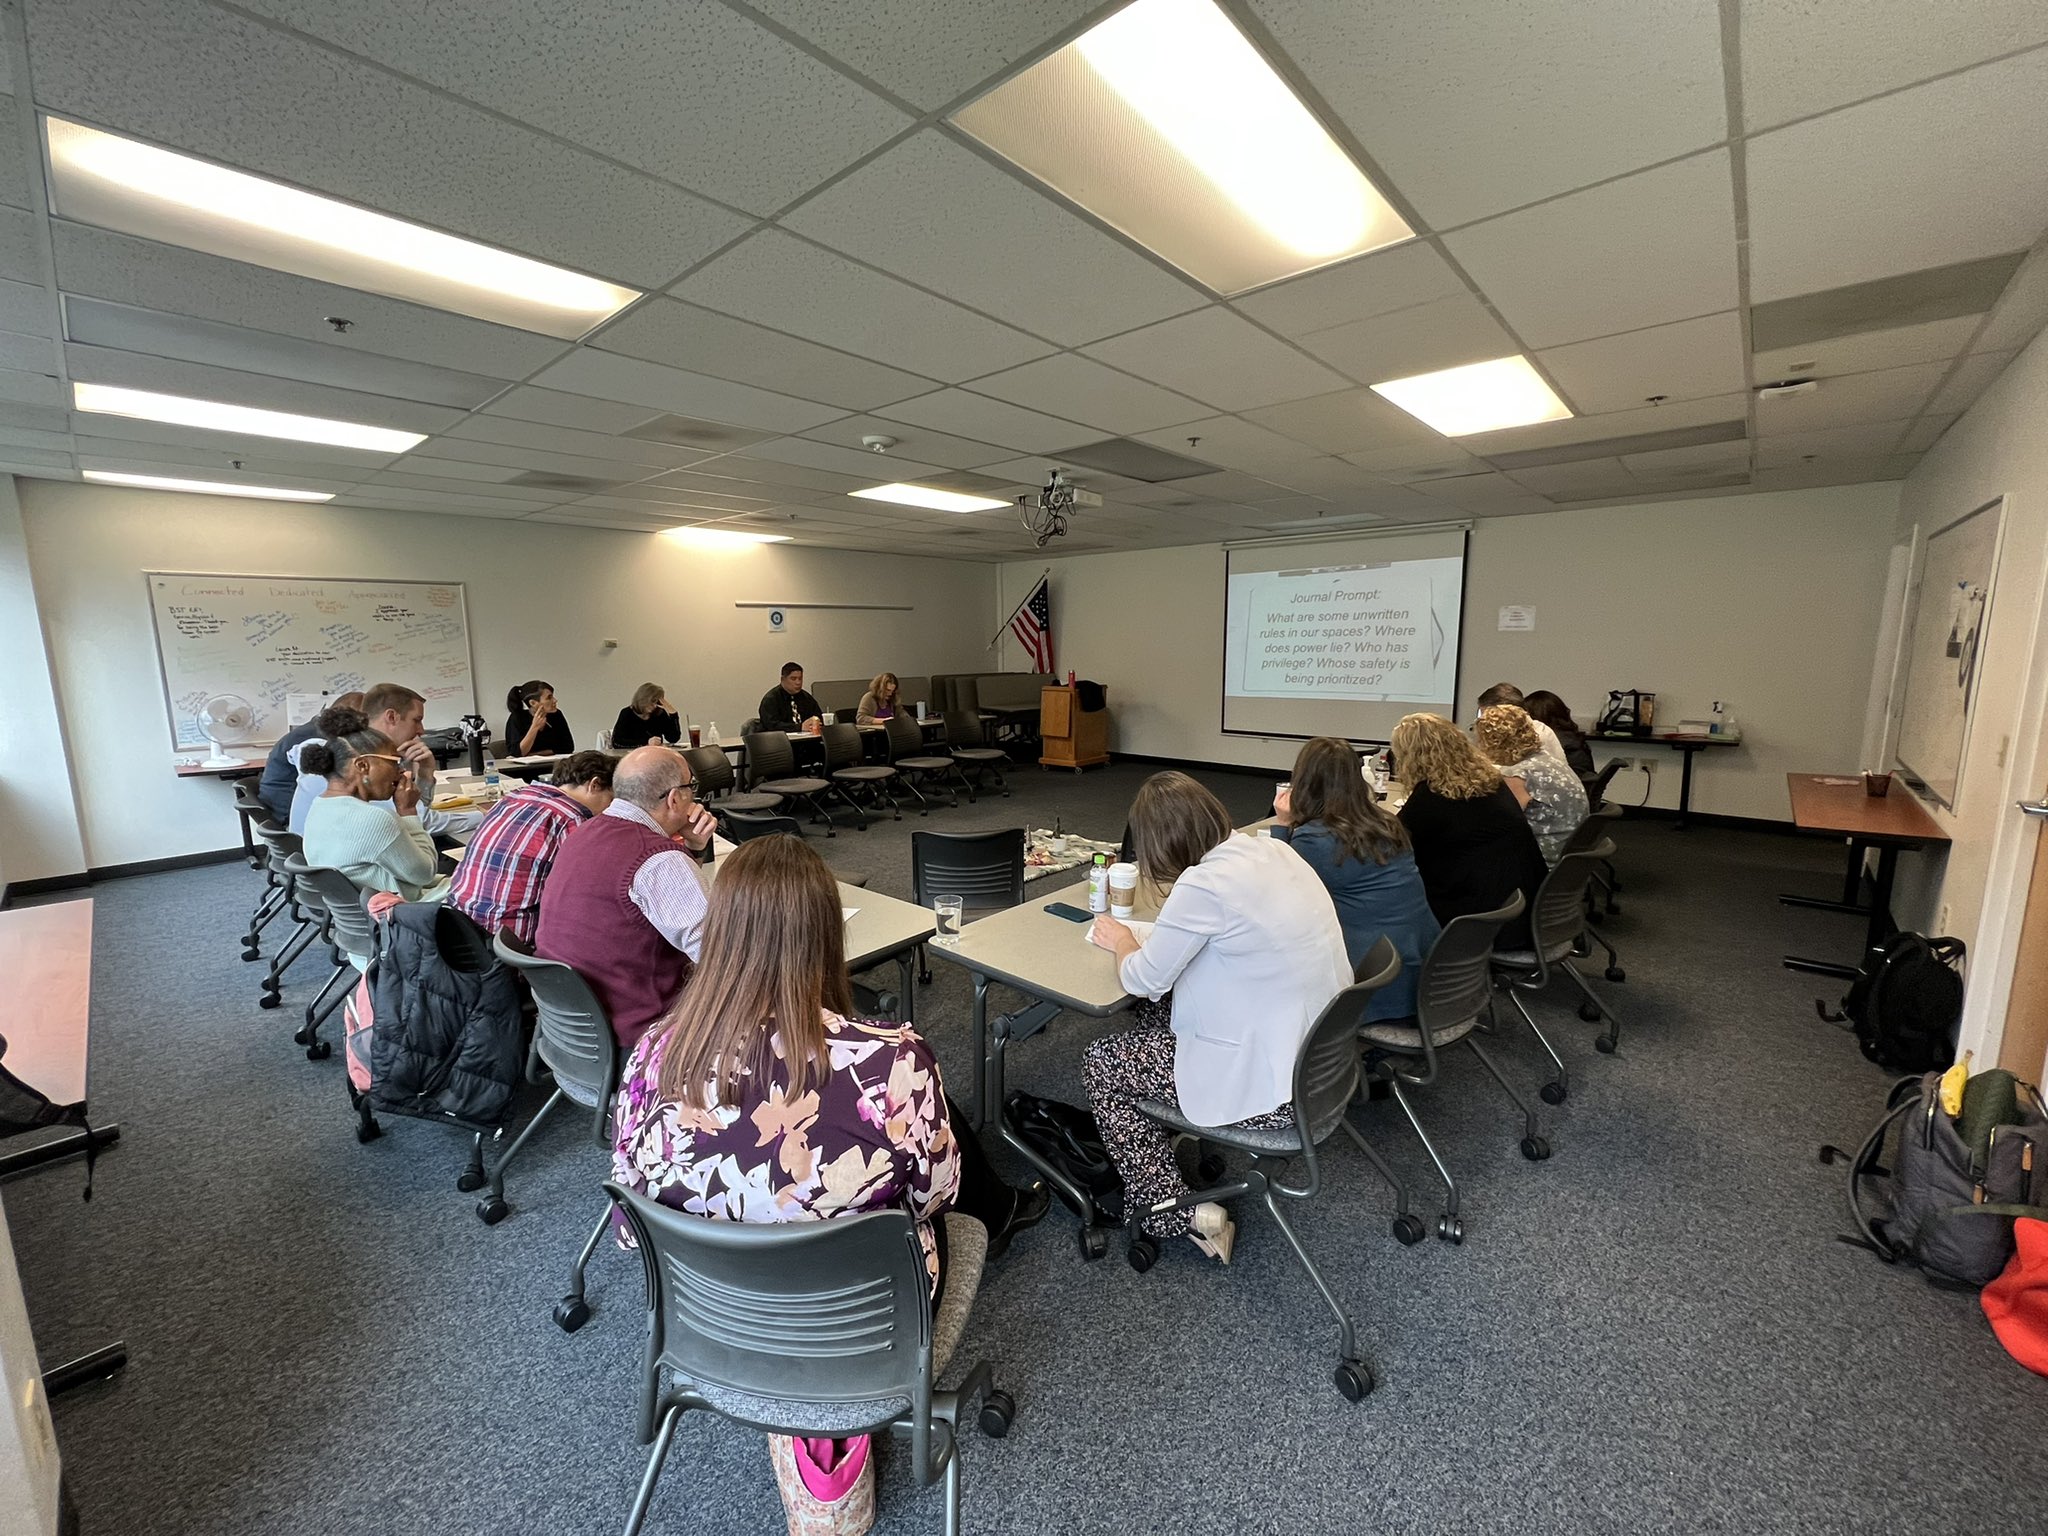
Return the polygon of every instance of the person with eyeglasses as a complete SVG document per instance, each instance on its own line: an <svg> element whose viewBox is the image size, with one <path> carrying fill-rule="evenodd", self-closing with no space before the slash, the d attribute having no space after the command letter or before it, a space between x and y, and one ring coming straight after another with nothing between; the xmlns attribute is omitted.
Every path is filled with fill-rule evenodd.
<svg viewBox="0 0 2048 1536"><path fill-rule="evenodd" d="M302 853L308 865L339 870L363 891L394 893L409 902L436 902L447 894L449 881L438 873L438 854L419 818L420 791L394 743L384 733L365 727L304 746L299 754L302 771L325 778L327 787L307 808Z"/></svg>
<svg viewBox="0 0 2048 1536"><path fill-rule="evenodd" d="M715 818L697 802L688 759L665 746L646 746L627 753L613 771L611 805L564 837L542 892L534 953L572 966L585 979L606 1009L621 1047L628 1051L679 996L699 955L706 913L708 872L700 869L715 858Z"/></svg>

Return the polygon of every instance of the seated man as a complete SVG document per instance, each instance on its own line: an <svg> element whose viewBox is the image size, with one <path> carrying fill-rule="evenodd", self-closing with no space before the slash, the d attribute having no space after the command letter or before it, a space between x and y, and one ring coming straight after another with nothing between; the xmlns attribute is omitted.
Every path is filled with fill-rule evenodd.
<svg viewBox="0 0 2048 1536"><path fill-rule="evenodd" d="M690 766L681 753L650 745L627 753L614 768L612 804L564 837L542 890L535 953L573 966L605 1006L622 1049L629 1051L676 1000L698 955L707 907L706 882L697 865L711 858L714 817L695 801Z"/></svg>
<svg viewBox="0 0 2048 1536"><path fill-rule="evenodd" d="M294 792L300 776L297 749L307 741L334 733L321 731L318 713L313 718L287 731L274 745L267 757L256 794L272 812L280 825L289 825ZM324 708L346 708L359 711L364 701L363 692L348 692L330 700Z"/></svg>
<svg viewBox="0 0 2048 1536"><path fill-rule="evenodd" d="M1491 686L1480 695L1477 702L1480 712L1496 705L1511 705L1521 709L1525 704L1525 697L1519 686L1503 682ZM1555 731L1548 725L1532 717L1529 722L1536 734L1540 750L1561 764L1570 766L1563 744Z"/></svg>
<svg viewBox="0 0 2048 1536"><path fill-rule="evenodd" d="M564 837L592 816L602 813L613 801L614 762L606 752L581 751L556 764L551 783L526 785L501 801L485 815L457 867L447 904L467 914L489 935L505 928L528 947L536 940L542 890Z"/></svg>
<svg viewBox="0 0 2048 1536"><path fill-rule="evenodd" d="M381 682L366 691L364 707L371 728L385 734L396 746L406 767L410 769L420 797L419 814L422 826L433 837L471 838L484 818L480 811L439 812L432 809L436 764L433 754L421 739L425 710L425 697L403 684Z"/></svg>
<svg viewBox="0 0 2048 1536"><path fill-rule="evenodd" d="M823 712L816 699L804 687L804 674L801 664L791 661L783 666L779 685L765 693L758 707L758 729L762 731L803 731L815 733L821 730Z"/></svg>

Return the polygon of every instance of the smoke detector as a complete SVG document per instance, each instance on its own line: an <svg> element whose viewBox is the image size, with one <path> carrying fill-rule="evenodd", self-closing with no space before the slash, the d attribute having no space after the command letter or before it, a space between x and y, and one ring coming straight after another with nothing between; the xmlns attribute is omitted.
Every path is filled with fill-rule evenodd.
<svg viewBox="0 0 2048 1536"><path fill-rule="evenodd" d="M884 435L874 435L870 434L862 437L862 446L877 454L882 454L895 445L898 440Z"/></svg>

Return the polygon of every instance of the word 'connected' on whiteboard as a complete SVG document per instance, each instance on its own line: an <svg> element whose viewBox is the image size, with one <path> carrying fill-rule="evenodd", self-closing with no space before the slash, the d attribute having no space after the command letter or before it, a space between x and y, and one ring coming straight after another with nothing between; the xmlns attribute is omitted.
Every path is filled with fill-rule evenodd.
<svg viewBox="0 0 2048 1536"><path fill-rule="evenodd" d="M176 749L206 745L196 714L210 697L225 695L247 701L256 721L242 736L249 745L271 743L287 729L287 695L339 695L382 682L403 683L426 697L429 723L446 723L474 709L475 699L463 587L458 583L325 579L146 571L165 694Z"/></svg>

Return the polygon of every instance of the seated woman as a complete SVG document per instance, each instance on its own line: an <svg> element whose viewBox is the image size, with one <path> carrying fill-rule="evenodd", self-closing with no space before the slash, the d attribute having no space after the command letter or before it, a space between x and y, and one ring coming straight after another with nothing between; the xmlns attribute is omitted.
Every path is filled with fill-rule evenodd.
<svg viewBox="0 0 2048 1536"><path fill-rule="evenodd" d="M417 816L419 793L388 737L368 728L308 745L301 752L302 768L327 780L326 791L310 803L305 820L303 855L308 865L339 870L365 892L391 892L408 901L438 902L448 891L448 881L438 873L438 854Z"/></svg>
<svg viewBox="0 0 2048 1536"><path fill-rule="evenodd" d="M1115 954L1122 986L1140 998L1134 1027L1098 1038L1084 1050L1083 1081L1105 1145L1124 1182L1128 1210L1184 1199L1191 1193L1178 1170L1169 1133L1136 1108L1145 1098L1178 1105L1183 1116L1200 1125L1281 1128L1292 1125L1292 1079L1299 1048L1325 1005L1353 979L1344 939L1330 895L1303 860L1271 839L1234 836L1226 810L1212 793L1184 773L1165 771L1143 783L1131 809L1131 837L1142 876L1166 894L1155 923L1126 924L1106 915L1095 918L1090 937ZM1160 1238L1187 1234L1204 1254L1228 1263L1236 1229L1221 1206L1207 1203L1144 1217L1144 1229Z"/></svg>
<svg viewBox="0 0 2048 1536"><path fill-rule="evenodd" d="M883 672L872 680L869 690L862 695L857 708L857 723L862 726L874 725L888 720L901 710L899 678L892 672Z"/></svg>
<svg viewBox="0 0 2048 1536"><path fill-rule="evenodd" d="M625 1067L615 1104L614 1181L680 1210L752 1223L815 1219L882 1207L906 1208L917 1220L936 1297L943 1283L942 1212L955 1207L989 1228L991 1256L1048 1209L1046 1187L1015 1191L1000 1179L946 1097L935 1054L913 1027L854 1017L838 886L824 861L799 838L750 839L719 865L710 893L700 960L674 1007L643 1036Z"/></svg>
<svg viewBox="0 0 2048 1536"><path fill-rule="evenodd" d="M670 708L661 684L643 683L635 692L631 704L620 712L611 734L611 751L622 752L650 744L658 740L670 745L680 745L683 741L683 727L677 715Z"/></svg>
<svg viewBox="0 0 2048 1536"><path fill-rule="evenodd" d="M297 776L287 820L288 830L303 838L306 817L314 801L326 792L328 784L325 774L313 774L306 769L302 760L306 750L332 738L351 735L367 730L368 720L359 707L337 702L323 710L315 719L316 733L293 748L290 755Z"/></svg>
<svg viewBox="0 0 2048 1536"><path fill-rule="evenodd" d="M1523 701L1523 707L1532 719L1546 725L1555 733L1564 751L1567 763L1582 780L1589 780L1597 776L1597 769L1585 734L1560 696L1547 690L1540 690L1527 695Z"/></svg>
<svg viewBox="0 0 2048 1536"><path fill-rule="evenodd" d="M1474 729L1479 748L1500 769L1508 788L1523 808L1547 865L1554 868L1568 840L1591 811L1585 789L1577 774L1542 750L1525 710L1509 705L1497 705L1482 711Z"/></svg>
<svg viewBox="0 0 2048 1536"><path fill-rule="evenodd" d="M1346 742L1333 738L1315 738L1304 744L1293 767L1291 787L1276 794L1274 838L1290 843L1330 892L1342 928L1348 957L1354 971L1383 934L1393 943L1404 965L1394 982L1372 995L1367 1021L1413 1016L1418 972L1441 928L1430 908L1402 823L1381 808L1362 776L1357 752Z"/></svg>
<svg viewBox="0 0 2048 1536"><path fill-rule="evenodd" d="M509 713L503 739L511 747L513 756L566 755L575 751L573 733L557 705L552 685L544 680L534 679L516 686L508 692L507 705Z"/></svg>
<svg viewBox="0 0 2048 1536"><path fill-rule="evenodd" d="M1445 925L1460 915L1497 909L1519 891L1531 905L1548 868L1520 804L1497 769L1451 721L1435 714L1410 714L1396 726L1391 743L1397 772L1408 793L1400 812L1433 913ZM1525 912L1502 929L1497 942L1501 948L1527 948L1530 942L1529 913Z"/></svg>

